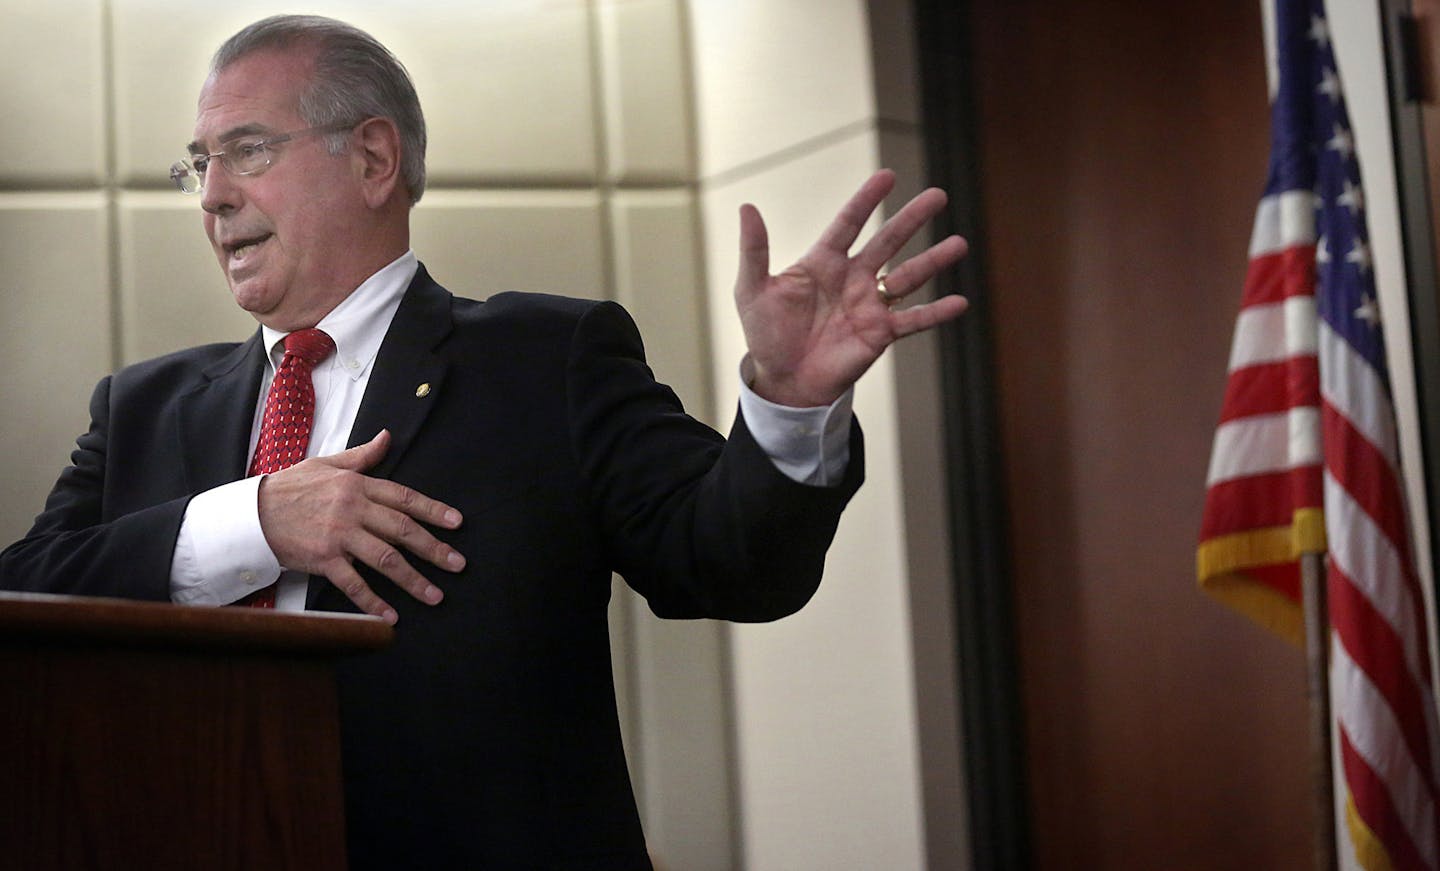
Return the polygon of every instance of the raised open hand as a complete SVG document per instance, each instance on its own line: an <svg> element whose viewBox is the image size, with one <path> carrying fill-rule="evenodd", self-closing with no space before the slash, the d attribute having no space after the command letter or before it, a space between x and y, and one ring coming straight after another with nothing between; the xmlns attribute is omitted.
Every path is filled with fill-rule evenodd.
<svg viewBox="0 0 1440 871"><path fill-rule="evenodd" d="M754 369L753 390L771 402L794 407L826 406L845 392L895 340L958 317L968 305L963 296L950 295L922 305L895 310L892 305L965 256L967 243L952 235L893 268L883 279L883 290L876 280L886 263L947 203L945 193L931 187L908 202L852 257L849 250L872 213L894 187L895 176L883 169L867 180L800 260L777 275L770 275L768 234L757 208L746 203L740 210L741 263L735 289L737 307Z"/></svg>

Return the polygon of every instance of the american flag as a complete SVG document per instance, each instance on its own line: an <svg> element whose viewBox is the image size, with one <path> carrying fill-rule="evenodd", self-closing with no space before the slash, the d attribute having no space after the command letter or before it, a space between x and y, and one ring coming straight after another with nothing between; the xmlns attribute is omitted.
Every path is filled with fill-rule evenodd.
<svg viewBox="0 0 1440 871"><path fill-rule="evenodd" d="M1424 600L1411 553L1386 355L1373 275L1358 164L1322 0L1276 0L1274 37L1278 85L1272 105L1272 151L1267 186L1257 211L1242 302L1229 364L1229 379L1212 455L1197 563L1201 587L1294 642L1303 634L1298 563L1301 553L1325 553L1331 627L1330 692L1338 765L1336 792L1342 805L1345 867L1439 869L1436 762L1440 757Z"/></svg>

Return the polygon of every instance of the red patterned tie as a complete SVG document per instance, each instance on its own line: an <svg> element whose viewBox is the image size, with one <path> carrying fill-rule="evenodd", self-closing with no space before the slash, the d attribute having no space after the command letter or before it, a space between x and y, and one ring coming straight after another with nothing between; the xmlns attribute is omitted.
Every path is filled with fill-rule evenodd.
<svg viewBox="0 0 1440 871"><path fill-rule="evenodd" d="M311 328L292 333L285 338L285 355L276 372L266 400L259 437L248 476L277 472L304 459L310 439L315 405L312 370L335 349L334 341L322 330ZM276 585L273 584L240 600L235 604L266 608L274 608Z"/></svg>

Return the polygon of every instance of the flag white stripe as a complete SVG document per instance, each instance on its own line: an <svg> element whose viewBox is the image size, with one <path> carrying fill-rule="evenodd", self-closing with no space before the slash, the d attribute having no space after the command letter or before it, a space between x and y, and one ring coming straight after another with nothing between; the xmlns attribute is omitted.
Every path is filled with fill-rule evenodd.
<svg viewBox="0 0 1440 871"><path fill-rule="evenodd" d="M1377 374L1343 337L1337 334L1322 320L1319 331L1321 393L1325 400L1351 422L1352 426L1383 454L1393 473L1399 476L1396 460L1398 452L1394 409L1385 386Z"/></svg>
<svg viewBox="0 0 1440 871"><path fill-rule="evenodd" d="M1417 685L1427 685L1422 657L1428 656L1428 650L1422 650L1418 644L1420 616L1413 611L1412 600L1401 581L1406 575L1402 558L1393 545L1327 469L1324 475L1324 500L1326 531L1331 559L1389 624L1404 644L1407 670Z"/></svg>
<svg viewBox="0 0 1440 871"><path fill-rule="evenodd" d="M1315 243L1315 196L1309 191L1286 191L1281 193L1264 197L1259 202L1249 251L1251 259L1280 251L1293 246Z"/></svg>
<svg viewBox="0 0 1440 871"><path fill-rule="evenodd" d="M1237 478L1320 464L1322 459L1320 440L1318 408L1291 408L1285 412L1241 418L1221 424L1217 429L1206 486Z"/></svg>
<svg viewBox="0 0 1440 871"><path fill-rule="evenodd" d="M1305 355L1314 356L1317 352L1317 316L1314 298L1309 296L1290 297L1282 302L1251 306L1243 309L1237 319L1229 363L1229 372L1234 372L1245 367Z"/></svg>
<svg viewBox="0 0 1440 871"><path fill-rule="evenodd" d="M1392 709L1370 679L1350 657L1338 639L1332 636L1331 690L1335 716L1348 736L1353 747L1386 786L1398 816L1427 865L1433 867L1436 857L1435 804L1418 766L1409 751Z"/></svg>

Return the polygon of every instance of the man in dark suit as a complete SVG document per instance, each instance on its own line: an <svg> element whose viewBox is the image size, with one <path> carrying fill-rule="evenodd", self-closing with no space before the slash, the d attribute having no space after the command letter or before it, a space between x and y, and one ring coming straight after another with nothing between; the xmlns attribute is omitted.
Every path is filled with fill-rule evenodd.
<svg viewBox="0 0 1440 871"><path fill-rule="evenodd" d="M128 367L101 382L91 402L92 422L28 536L0 553L0 587L222 605L257 598L283 609L359 610L398 624L394 648L347 664L339 676L352 867L648 867L619 738L605 620L611 570L620 572L660 616L770 621L799 609L815 591L839 513L862 479L861 437L849 414L849 388L893 340L960 314L960 297L893 311L890 305L963 256L964 242L951 236L877 280L877 272L945 201L929 190L900 210L853 258L847 250L894 181L886 172L866 182L804 259L772 277L763 222L752 206L741 209L742 266L735 293L748 344L743 405L728 441L684 414L673 392L651 378L634 324L616 304L504 293L483 303L452 297L409 252L409 211L423 191L425 129L404 68L367 35L327 18L281 17L253 24L222 46L202 91L190 156L171 171L181 189L201 194L205 229L236 300L262 324L247 343L199 347ZM297 463L267 467L259 460L287 437L267 419L290 361L286 341L318 327L329 338L305 384L314 386Z"/></svg>

